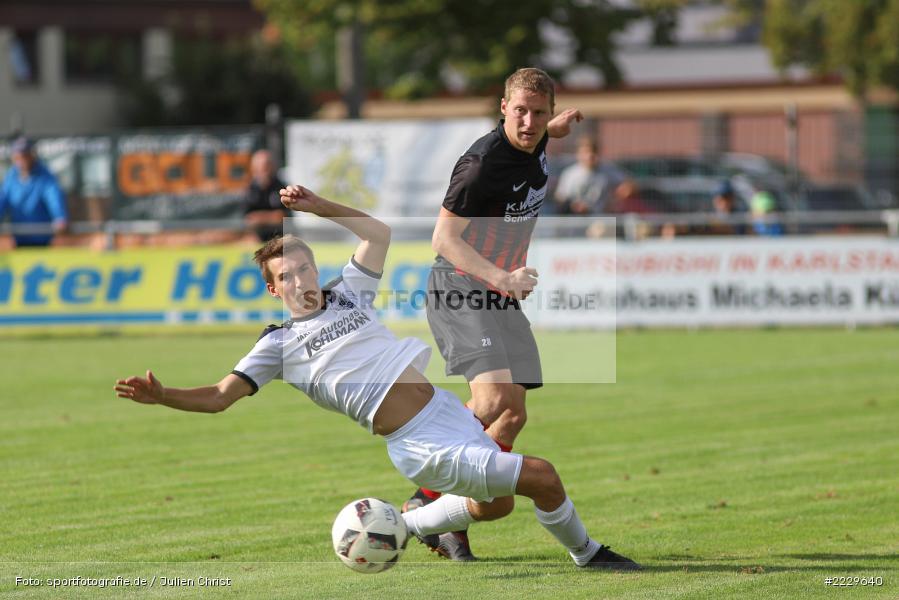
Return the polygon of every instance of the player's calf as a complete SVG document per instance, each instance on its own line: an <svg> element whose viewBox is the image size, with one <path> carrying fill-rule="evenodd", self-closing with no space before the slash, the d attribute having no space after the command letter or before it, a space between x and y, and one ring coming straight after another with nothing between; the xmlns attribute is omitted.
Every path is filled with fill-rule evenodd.
<svg viewBox="0 0 899 600"><path fill-rule="evenodd" d="M640 566L632 560L617 554L590 538L570 498L568 498L561 480L552 464L542 459L533 457L525 457L523 463L516 490L520 494L534 499L536 517L543 527L565 547L578 567L620 570L639 570Z"/></svg>
<svg viewBox="0 0 899 600"><path fill-rule="evenodd" d="M402 505L403 517L411 533L415 537L431 551L453 561L467 562L478 560L472 553L467 533L467 523L474 520L491 520L487 517L500 518L497 509L483 508L478 513L482 518L471 516L471 509L475 502L457 496L436 494L437 498L425 493L419 488L413 496ZM466 523L462 529L455 531L446 531L446 527L451 527L459 523ZM414 510L416 514L408 514Z"/></svg>
<svg viewBox="0 0 899 600"><path fill-rule="evenodd" d="M510 496L507 497L497 498L490 502L477 502L470 499L468 507L474 521L489 521L501 519L509 515L514 509L514 497Z"/></svg>

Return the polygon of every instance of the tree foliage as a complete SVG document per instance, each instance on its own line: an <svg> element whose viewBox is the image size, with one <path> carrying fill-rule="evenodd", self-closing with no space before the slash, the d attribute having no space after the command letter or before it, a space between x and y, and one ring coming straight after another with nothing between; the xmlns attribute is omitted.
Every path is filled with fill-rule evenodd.
<svg viewBox="0 0 899 600"><path fill-rule="evenodd" d="M544 59L546 27L554 25L567 33L571 41L570 51L575 61L596 66L602 73L607 86L621 83L621 75L613 56L613 34L639 15L635 9L622 9L605 0L468 0L464 2L452 0L254 0L256 4L281 31L286 41L312 61L327 59L321 48L332 48L336 31L355 22L361 23L364 33L366 84L395 97L413 97L433 94L445 88L445 76L449 71L461 76L469 92L493 91L514 68L525 66L542 66L556 76L563 74L549 67Z"/></svg>
<svg viewBox="0 0 899 600"><path fill-rule="evenodd" d="M125 94L125 113L129 126L144 126L247 124L264 122L266 107L273 102L281 106L283 115L290 117L303 117L311 114L312 106L308 94L300 83L301 79L293 67L295 60L290 50L276 42L265 41L260 37L224 41L202 36L176 40L170 69L162 77L152 81L133 79L123 83Z"/></svg>
<svg viewBox="0 0 899 600"><path fill-rule="evenodd" d="M687 0L636 0L637 7L649 18L652 26L654 46L676 46L675 34L677 29L679 13L682 8L687 4Z"/></svg>
<svg viewBox="0 0 899 600"><path fill-rule="evenodd" d="M769 0L765 11L763 41L770 51L776 66L783 69L791 65L805 65L818 74L839 73L856 96L863 97L872 86L883 85L899 90L899 0Z"/></svg>

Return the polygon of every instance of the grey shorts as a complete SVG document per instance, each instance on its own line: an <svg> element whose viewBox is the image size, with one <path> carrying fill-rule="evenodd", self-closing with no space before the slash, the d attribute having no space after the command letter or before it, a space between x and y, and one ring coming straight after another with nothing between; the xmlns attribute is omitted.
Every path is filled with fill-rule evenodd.
<svg viewBox="0 0 899 600"><path fill-rule="evenodd" d="M512 381L530 390L543 385L539 351L528 320L517 301L490 290L473 278L446 269L432 268L428 279L427 318L432 334L445 361L447 375L464 375L469 382L478 374L507 368L512 372Z"/></svg>

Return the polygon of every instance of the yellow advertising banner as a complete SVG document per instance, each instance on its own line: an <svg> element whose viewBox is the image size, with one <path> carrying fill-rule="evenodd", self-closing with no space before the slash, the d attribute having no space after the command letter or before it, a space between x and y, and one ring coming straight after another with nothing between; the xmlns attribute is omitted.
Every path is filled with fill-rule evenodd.
<svg viewBox="0 0 899 600"><path fill-rule="evenodd" d="M98 252L85 249L24 249L0 255L0 327L29 326L53 324L112 325L138 323L176 324L197 322L240 323L283 320L280 300L271 297L252 257L255 247L227 246L181 248L150 248L108 252ZM395 243L390 251L381 288L395 290L424 290L433 254L427 242ZM316 243L314 249L322 283L337 277L356 247L347 243ZM390 309L390 318L423 318L423 307L401 302Z"/></svg>

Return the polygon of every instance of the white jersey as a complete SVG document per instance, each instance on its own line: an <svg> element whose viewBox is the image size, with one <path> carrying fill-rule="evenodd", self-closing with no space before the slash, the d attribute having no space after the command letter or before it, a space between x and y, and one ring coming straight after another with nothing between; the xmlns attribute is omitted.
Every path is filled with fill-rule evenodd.
<svg viewBox="0 0 899 600"><path fill-rule="evenodd" d="M430 358L431 348L417 338L398 339L378 321L372 305L380 275L367 270L351 258L338 279L325 287L324 307L315 313L267 328L254 347L237 365L233 372L253 386L253 393L273 379L281 379L307 394L313 401L324 408L345 414L372 432L373 417L391 386L409 364L423 373Z"/></svg>

